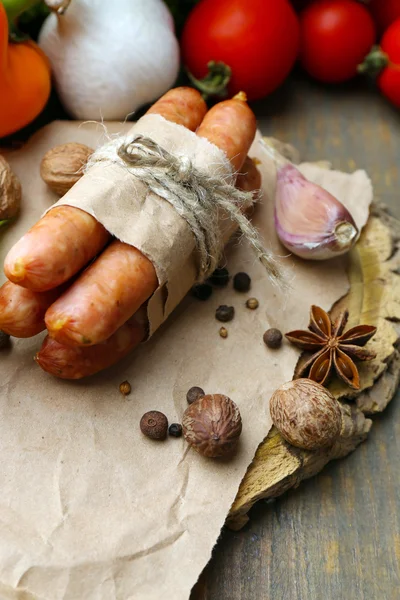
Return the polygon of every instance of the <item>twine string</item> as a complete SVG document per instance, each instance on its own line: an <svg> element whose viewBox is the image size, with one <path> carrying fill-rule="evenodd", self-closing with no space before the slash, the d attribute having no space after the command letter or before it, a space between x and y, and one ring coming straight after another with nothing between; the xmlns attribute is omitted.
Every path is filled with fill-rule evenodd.
<svg viewBox="0 0 400 600"><path fill-rule="evenodd" d="M130 174L145 184L149 190L167 201L187 223L193 233L199 255L199 264L198 281L204 281L217 267L223 251L224 241L220 233L218 218L222 211L235 223L266 269L272 282L281 284L282 279L279 266L272 252L263 246L257 231L243 213L249 207L257 200L252 193L239 190L222 177L214 177L196 168L187 156L174 155L146 136L136 135L132 139L121 141L120 137L110 141L94 153L86 166L86 170L98 162L105 161L119 164L127 168Z"/></svg>

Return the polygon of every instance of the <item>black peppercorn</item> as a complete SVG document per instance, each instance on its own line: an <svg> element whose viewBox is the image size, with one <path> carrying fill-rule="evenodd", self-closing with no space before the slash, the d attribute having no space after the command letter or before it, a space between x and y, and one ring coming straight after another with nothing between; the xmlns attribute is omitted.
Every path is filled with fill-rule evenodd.
<svg viewBox="0 0 400 600"><path fill-rule="evenodd" d="M212 274L209 279L209 282L214 285L218 287L223 287L227 285L229 281L229 273L227 268L223 267L219 268L217 268Z"/></svg>
<svg viewBox="0 0 400 600"><path fill-rule="evenodd" d="M234 317L234 306L220 305L216 310L215 317L216 315L216 319L222 322L226 322L231 321Z"/></svg>
<svg viewBox="0 0 400 600"><path fill-rule="evenodd" d="M197 400L205 395L205 393L203 389L197 386L192 386L188 391L186 396L188 404L191 404Z"/></svg>
<svg viewBox="0 0 400 600"><path fill-rule="evenodd" d="M150 411L145 413L142 417L140 421L140 428L143 434L152 439L163 440L166 438L168 427L168 422L167 418L164 414L159 411Z"/></svg>
<svg viewBox="0 0 400 600"><path fill-rule="evenodd" d="M192 287L192 288L191 292L193 296L202 301L206 301L211 295L213 290L212 286L209 284L206 283L202 284L198 284Z"/></svg>
<svg viewBox="0 0 400 600"><path fill-rule="evenodd" d="M271 328L264 332L263 339L264 342L269 348L276 349L280 347L282 342L282 336L283 338L281 331L275 328Z"/></svg>
<svg viewBox="0 0 400 600"><path fill-rule="evenodd" d="M172 423L169 427L168 432L169 430L169 435L173 437L181 437L182 433L182 428L181 424L177 423Z"/></svg>
<svg viewBox="0 0 400 600"><path fill-rule="evenodd" d="M234 276L233 281L233 285L234 289L241 292L245 292L249 291L251 283L251 279L249 275L248 274L243 272L239 272Z"/></svg>
<svg viewBox="0 0 400 600"><path fill-rule="evenodd" d="M0 330L0 349L3 348L8 347L10 343L10 335L7 334Z"/></svg>

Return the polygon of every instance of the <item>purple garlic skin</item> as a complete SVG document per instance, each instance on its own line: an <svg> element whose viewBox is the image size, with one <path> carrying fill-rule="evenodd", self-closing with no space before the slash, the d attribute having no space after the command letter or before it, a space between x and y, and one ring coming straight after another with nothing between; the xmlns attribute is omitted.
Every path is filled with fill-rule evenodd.
<svg viewBox="0 0 400 600"><path fill-rule="evenodd" d="M306 179L294 165L287 163L278 167L275 203L275 227L281 243L294 254L304 259L315 260L326 260L348 252L357 240L359 232L351 215L341 202L322 187Z"/></svg>

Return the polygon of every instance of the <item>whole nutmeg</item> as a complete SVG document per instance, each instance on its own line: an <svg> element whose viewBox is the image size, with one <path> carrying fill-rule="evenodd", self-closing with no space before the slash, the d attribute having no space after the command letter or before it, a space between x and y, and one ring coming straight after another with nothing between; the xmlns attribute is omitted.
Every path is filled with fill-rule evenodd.
<svg viewBox="0 0 400 600"><path fill-rule="evenodd" d="M83 144L73 142L56 146L47 152L43 157L40 168L40 174L43 180L57 195L62 196L83 176L83 169L94 150Z"/></svg>
<svg viewBox="0 0 400 600"><path fill-rule="evenodd" d="M204 396L193 403L185 410L182 421L183 433L186 440L197 452L206 457L218 457L230 455L236 448L242 429L242 421L238 406L227 396L220 394L212 394Z"/></svg>
<svg viewBox="0 0 400 600"><path fill-rule="evenodd" d="M140 421L140 428L143 434L152 439L160 440L164 440L166 438L168 429L168 419L162 412L158 411L147 411L142 417Z"/></svg>
<svg viewBox="0 0 400 600"><path fill-rule="evenodd" d="M285 439L294 446L305 449L314 450L332 445L340 434L342 421L340 404L325 387L309 379L297 379L284 384L273 393L270 400L270 410L272 421Z"/></svg>
<svg viewBox="0 0 400 600"><path fill-rule="evenodd" d="M6 221L15 217L18 213L20 209L22 192L21 191L21 185L17 177L13 172L7 161L0 155L0 221Z"/></svg>

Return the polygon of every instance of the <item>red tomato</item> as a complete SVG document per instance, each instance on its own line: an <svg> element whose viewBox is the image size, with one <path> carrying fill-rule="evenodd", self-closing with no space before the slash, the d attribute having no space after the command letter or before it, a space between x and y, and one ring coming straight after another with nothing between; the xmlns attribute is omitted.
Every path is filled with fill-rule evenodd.
<svg viewBox="0 0 400 600"><path fill-rule="evenodd" d="M371 15L363 5L353 0L318 0L304 9L300 16L301 37L300 60L304 68L312 77L323 82L334 83L346 81L355 76L357 72L357 67L368 53L375 41L376 36L375 27Z"/></svg>
<svg viewBox="0 0 400 600"><path fill-rule="evenodd" d="M383 69L377 78L377 85L384 95L396 106L400 108L400 17L390 26L384 34L381 41L381 50L388 56L389 62L388 66Z"/></svg>
<svg viewBox="0 0 400 600"><path fill-rule="evenodd" d="M287 76L297 58L299 43L299 29L298 20L293 8L287 0L201 0L189 15L184 27L181 42L183 61L188 70L198 79L206 75L208 61L222 61L232 69L232 75L228 88L230 95L244 90L250 100L261 98L276 89Z"/></svg>
<svg viewBox="0 0 400 600"><path fill-rule="evenodd" d="M400 0L371 0L368 6L369 6L379 31L382 32L386 30L397 18L400 18Z"/></svg>

